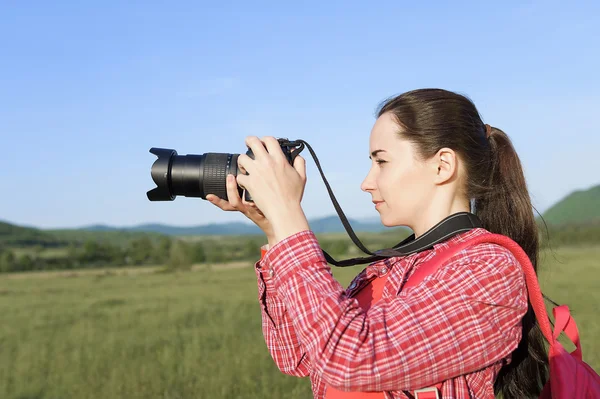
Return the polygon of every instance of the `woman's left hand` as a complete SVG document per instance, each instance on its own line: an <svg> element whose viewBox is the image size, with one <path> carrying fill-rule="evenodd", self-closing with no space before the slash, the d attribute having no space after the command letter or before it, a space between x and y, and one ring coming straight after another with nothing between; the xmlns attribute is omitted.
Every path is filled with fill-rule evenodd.
<svg viewBox="0 0 600 399"><path fill-rule="evenodd" d="M269 136L260 139L255 136L248 136L245 141L246 145L251 149L254 155L254 160L244 153L238 157L238 165L243 171L247 171L248 175L238 173L237 180L238 184L249 192L255 204L272 224L277 242L300 231L309 229L308 223L301 207L301 203L306 183L306 162L300 155L296 156L293 166L289 164L276 138Z"/></svg>

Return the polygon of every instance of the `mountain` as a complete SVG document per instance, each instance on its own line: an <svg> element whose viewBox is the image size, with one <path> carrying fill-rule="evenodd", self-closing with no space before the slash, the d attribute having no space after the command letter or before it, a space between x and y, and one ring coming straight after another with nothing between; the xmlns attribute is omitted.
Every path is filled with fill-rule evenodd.
<svg viewBox="0 0 600 399"><path fill-rule="evenodd" d="M95 225L83 227L77 230L103 232L115 231L126 232L151 232L175 236L198 235L239 235L262 234L262 231L258 227L251 223L238 222L218 223L185 227L160 224L145 224L129 227L113 227L105 225ZM331 216L309 220L309 227L316 233L330 233L345 232L342 222L336 214ZM378 217L358 220L348 219L353 230L359 232L375 232L386 231L388 228L382 225ZM60 232L62 230L52 230L52 232Z"/></svg>
<svg viewBox="0 0 600 399"><path fill-rule="evenodd" d="M600 184L586 190L579 190L570 194L543 213L544 220L551 225L600 223ZM158 224L145 224L122 228L103 225L88 226L77 230L70 229L70 231L90 231L105 232L116 231L133 233L134 232L149 232L177 236L202 235L239 235L262 234L259 228L249 222L229 222L218 224L214 223L187 227ZM309 227L316 233L345 233L345 229L337 214L309 220ZM379 217L362 219L348 219L352 229L357 232L382 232L390 229L381 224Z"/></svg>
<svg viewBox="0 0 600 399"><path fill-rule="evenodd" d="M28 227L23 227L0 221L0 245L25 245L38 244L46 246L59 245L75 240L96 239L105 239L122 242L138 238L145 233L157 238L161 235L180 236L203 235L241 235L262 234L259 228L250 222L243 222L213 223L187 227L162 224L144 224L128 227L118 227L99 224L73 229L39 229ZM600 224L600 184L585 190L579 190L570 194L543 213L544 220L551 225ZM309 220L309 227L316 233L346 233L343 225L337 214L325 217ZM352 229L357 232L384 232L390 229L381 224L379 217L362 219L348 219Z"/></svg>
<svg viewBox="0 0 600 399"><path fill-rule="evenodd" d="M585 190L578 190L573 192L555 204L545 212L543 213L543 217L548 224L557 225L572 224L593 224L600 223L600 184Z"/></svg>
<svg viewBox="0 0 600 399"><path fill-rule="evenodd" d="M35 228L19 226L6 222L0 221L0 245L13 246L42 245L59 245L63 242L56 242L57 240L53 235Z"/></svg>

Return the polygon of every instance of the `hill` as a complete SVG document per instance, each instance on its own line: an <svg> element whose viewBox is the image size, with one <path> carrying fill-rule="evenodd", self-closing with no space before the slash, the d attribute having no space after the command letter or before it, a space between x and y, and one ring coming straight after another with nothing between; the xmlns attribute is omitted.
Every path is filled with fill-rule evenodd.
<svg viewBox="0 0 600 399"><path fill-rule="evenodd" d="M104 231L70 229L58 230L43 230L32 227L20 226L0 220L0 248L21 248L32 247L55 248L67 247L72 244L77 245L81 244L88 240L122 246L128 245L132 241L137 240L143 237L147 237L154 241L165 235L163 234L141 231L123 231L108 228Z"/></svg>
<svg viewBox="0 0 600 399"><path fill-rule="evenodd" d="M213 223L204 225L190 226L177 226L161 224L145 224L128 227L116 227L104 225L95 225L83 227L79 229L66 229L50 230L55 234L78 234L74 232L83 231L100 233L113 232L131 233L136 232L150 232L167 235L176 236L226 235L245 235L262 234L262 232L258 227L251 223L237 222L229 222L217 224ZM326 217L313 219L309 220L309 227L316 233L340 233L345 231L342 223L337 215L333 215ZM382 225L378 218L371 219L348 219L353 230L359 232L378 232L387 231L388 228Z"/></svg>
<svg viewBox="0 0 600 399"><path fill-rule="evenodd" d="M57 238L51 234L35 228L14 225L6 222L0 221L0 246L31 246L38 245L46 247L67 245L65 241Z"/></svg>
<svg viewBox="0 0 600 399"><path fill-rule="evenodd" d="M557 225L563 225L567 224L571 225L600 224L600 184L585 190L578 190L573 192L555 204L545 212L543 214L544 219L548 224Z"/></svg>

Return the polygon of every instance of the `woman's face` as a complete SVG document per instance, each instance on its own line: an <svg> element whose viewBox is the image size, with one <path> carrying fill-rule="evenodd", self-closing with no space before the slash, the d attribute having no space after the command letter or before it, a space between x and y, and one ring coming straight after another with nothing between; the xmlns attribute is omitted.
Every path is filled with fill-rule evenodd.
<svg viewBox="0 0 600 399"><path fill-rule="evenodd" d="M369 144L369 156L371 160L371 169L361 185L362 190L371 194L373 201L383 201L375 207L380 214L382 223L386 226L407 226L413 228L415 223L428 209L435 186L433 179L435 174L430 163L419 160L414 145L397 134L399 127L390 113L385 113L377 119L371 132Z"/></svg>

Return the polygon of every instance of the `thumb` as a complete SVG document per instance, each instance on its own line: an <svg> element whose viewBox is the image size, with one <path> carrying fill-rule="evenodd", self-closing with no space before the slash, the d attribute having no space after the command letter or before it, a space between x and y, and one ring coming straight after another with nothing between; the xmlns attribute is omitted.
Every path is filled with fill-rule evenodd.
<svg viewBox="0 0 600 399"><path fill-rule="evenodd" d="M293 166L298 173L301 177L304 182L306 182L306 163L304 159L299 155L295 158Z"/></svg>

